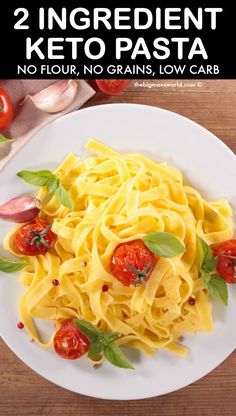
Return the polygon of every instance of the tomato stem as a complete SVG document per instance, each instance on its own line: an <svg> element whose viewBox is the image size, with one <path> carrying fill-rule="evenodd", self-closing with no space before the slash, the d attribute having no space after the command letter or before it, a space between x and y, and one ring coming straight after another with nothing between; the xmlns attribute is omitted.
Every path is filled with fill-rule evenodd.
<svg viewBox="0 0 236 416"><path fill-rule="evenodd" d="M136 287L140 285L145 281L145 277L147 277L148 271L149 266L150 268L151 262L149 262L142 271L140 271L135 268L131 266L128 266L128 267L137 277L134 282L134 286Z"/></svg>
<svg viewBox="0 0 236 416"><path fill-rule="evenodd" d="M46 240L45 241L44 237L49 230L50 230L52 226L52 222L46 226L41 232L37 232L33 230L30 230L28 233L26 238L29 240L30 245L33 245L35 242L38 250L40 248L40 244L42 244L47 248L49 248L50 247ZM32 235L34 236L30 238L30 235Z"/></svg>

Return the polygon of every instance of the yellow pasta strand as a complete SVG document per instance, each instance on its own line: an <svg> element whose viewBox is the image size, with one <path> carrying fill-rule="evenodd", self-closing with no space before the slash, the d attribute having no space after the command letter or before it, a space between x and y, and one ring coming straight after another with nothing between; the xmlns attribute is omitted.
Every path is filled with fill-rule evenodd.
<svg viewBox="0 0 236 416"><path fill-rule="evenodd" d="M45 203L41 215L53 221L52 231L58 236L55 247L44 256L24 257L28 264L21 274L21 280L25 287L25 291L20 301L20 314L27 330L32 338L42 347L51 346L52 338L46 343L42 341L34 323L34 318L53 320L57 323L66 318L78 317L87 320L105 330L117 331L121 334L117 344L130 346L151 355L160 348L164 348L184 357L188 353L188 349L177 342L184 332L193 333L197 331L213 331L211 300L198 273L198 264L196 242L197 233L209 244L214 245L232 237L233 231L230 205L224 200L211 202L204 200L199 192L190 186L185 186L181 172L163 163L157 163L139 154L129 154L123 155L92 139L87 142L86 149L93 153L93 157L83 160L70 153L57 170L64 187L69 191L75 202L75 209L72 213L66 208L60 205L54 196L48 195L45 188L41 189L38 196ZM110 272L110 260L116 246L121 243L143 237L147 233L157 231L169 231L185 245L187 252L172 259L159 258L149 280L138 288L123 286ZM12 237L14 230L5 238L5 249L12 251ZM197 300L194 306L189 305L188 300L191 295ZM109 284L109 292L103 293L102 287L104 283ZM60 285L53 288L52 279L59 279Z"/></svg>

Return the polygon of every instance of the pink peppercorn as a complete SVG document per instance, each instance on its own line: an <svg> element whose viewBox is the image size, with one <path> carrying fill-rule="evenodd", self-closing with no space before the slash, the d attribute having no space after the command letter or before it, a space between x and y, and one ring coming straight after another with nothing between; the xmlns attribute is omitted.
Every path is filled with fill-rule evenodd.
<svg viewBox="0 0 236 416"><path fill-rule="evenodd" d="M17 325L18 329L23 329L24 327L24 326L23 322L18 322Z"/></svg>
<svg viewBox="0 0 236 416"><path fill-rule="evenodd" d="M188 301L190 305L194 306L196 302L194 298L192 297L190 297Z"/></svg>

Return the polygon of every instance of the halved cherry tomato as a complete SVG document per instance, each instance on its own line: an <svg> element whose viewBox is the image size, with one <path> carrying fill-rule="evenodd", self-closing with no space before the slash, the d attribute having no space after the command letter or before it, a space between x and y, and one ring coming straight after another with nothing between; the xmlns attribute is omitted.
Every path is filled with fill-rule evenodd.
<svg viewBox="0 0 236 416"><path fill-rule="evenodd" d="M36 256L34 255L44 254L53 246L55 242L57 237L51 230L51 225L44 221L40 219L36 219L36 220L19 228L15 233L13 240L13 247L15 252L18 253L30 256Z"/></svg>
<svg viewBox="0 0 236 416"><path fill-rule="evenodd" d="M63 321L60 328L56 333L54 337L54 348L57 354L66 359L78 359L88 351L90 345L90 341L77 329L72 319L68 319Z"/></svg>
<svg viewBox="0 0 236 416"><path fill-rule="evenodd" d="M2 88L0 88L0 131L1 131L8 127L11 122L13 118L13 107L9 96L7 92Z"/></svg>
<svg viewBox="0 0 236 416"><path fill-rule="evenodd" d="M118 245L113 254L111 261L111 271L114 276L125 286L129 286L133 284L136 286L140 285L144 281L148 280L158 258L146 247L144 243L141 239L137 239L129 242Z"/></svg>
<svg viewBox="0 0 236 416"><path fill-rule="evenodd" d="M236 240L232 239L221 243L215 250L214 254L218 256L217 270L221 277L223 277L226 282L231 283L236 283Z"/></svg>
<svg viewBox="0 0 236 416"><path fill-rule="evenodd" d="M111 95L116 94L123 91L127 86L129 82L128 80L116 79L110 79L104 80L106 79L103 79L99 80L95 80L97 85L101 91L105 93L106 94Z"/></svg>

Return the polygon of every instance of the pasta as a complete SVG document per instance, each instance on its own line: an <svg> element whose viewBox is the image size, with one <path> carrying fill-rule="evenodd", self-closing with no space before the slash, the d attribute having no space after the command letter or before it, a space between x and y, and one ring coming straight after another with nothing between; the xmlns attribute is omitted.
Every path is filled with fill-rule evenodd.
<svg viewBox="0 0 236 416"><path fill-rule="evenodd" d="M32 338L42 347L50 347L53 337L47 342L42 341L34 323L34 318L53 320L57 323L64 319L78 317L86 320L101 329L116 331L121 335L117 343L139 349L150 356L162 347L184 357L189 350L178 341L182 334L213 330L212 313L212 304L199 273L196 239L197 234L212 246L232 237L233 231L230 206L226 200L211 202L205 201L197 190L184 184L182 174L175 168L163 163L156 163L140 154L130 154L122 155L94 140L89 140L86 147L94 156L82 160L70 153L56 171L65 187L75 201L75 210L71 211L59 204L55 196L48 195L45 188L41 188L38 196L44 203L42 216L53 223L52 230L58 237L54 249L43 255L26 258L27 266L22 270L20 279L25 286L25 291L20 300L20 314L27 330ZM155 231L165 231L174 235L186 248L186 252L173 258L159 258L149 280L138 287L124 286L110 273L110 259L116 247L121 243L141 238L146 234ZM5 248L11 252L13 230L5 239ZM57 287L52 287L51 281L56 278L61 284ZM191 306L188 301L190 296L196 299L195 307ZM109 285L109 292L103 292L102 288L105 282Z"/></svg>

